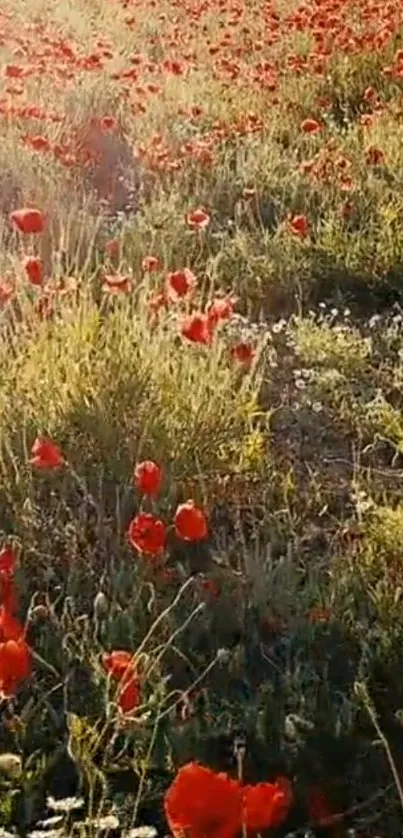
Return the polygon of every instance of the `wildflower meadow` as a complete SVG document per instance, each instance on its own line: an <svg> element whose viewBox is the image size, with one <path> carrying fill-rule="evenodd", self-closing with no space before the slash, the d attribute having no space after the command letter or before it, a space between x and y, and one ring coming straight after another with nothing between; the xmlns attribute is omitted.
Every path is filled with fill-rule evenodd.
<svg viewBox="0 0 403 838"><path fill-rule="evenodd" d="M0 838L398 838L403 835L403 0L0 0Z"/></svg>

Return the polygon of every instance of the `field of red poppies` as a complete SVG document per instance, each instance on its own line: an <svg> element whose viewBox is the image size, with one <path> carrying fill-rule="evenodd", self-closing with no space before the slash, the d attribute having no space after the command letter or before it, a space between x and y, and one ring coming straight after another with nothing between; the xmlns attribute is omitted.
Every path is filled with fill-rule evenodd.
<svg viewBox="0 0 403 838"><path fill-rule="evenodd" d="M403 0L22 0L0 0L0 837L235 838L242 836L399 838L403 817Z"/></svg>

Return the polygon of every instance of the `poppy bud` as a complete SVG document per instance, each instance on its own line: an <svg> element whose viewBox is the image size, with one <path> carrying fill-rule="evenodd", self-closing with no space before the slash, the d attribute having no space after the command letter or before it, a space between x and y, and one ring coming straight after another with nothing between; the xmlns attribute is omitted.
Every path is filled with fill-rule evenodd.
<svg viewBox="0 0 403 838"><path fill-rule="evenodd" d="M49 613L47 607L43 604L39 604L33 608L30 612L30 617L32 621L38 622L46 619Z"/></svg>
<svg viewBox="0 0 403 838"><path fill-rule="evenodd" d="M97 619L101 619L107 615L109 606L108 601L105 595L102 591L99 591L95 597L93 605L94 607L94 615Z"/></svg>
<svg viewBox="0 0 403 838"><path fill-rule="evenodd" d="M161 487L163 475L161 467L154 462L149 460L147 460L138 464L135 468L134 475L134 481L139 491L144 494L150 496L155 496L159 494Z"/></svg>
<svg viewBox="0 0 403 838"><path fill-rule="evenodd" d="M41 286L43 282L44 276L44 266L43 261L40 257L31 255L32 256L28 256L24 259L23 266L27 275L30 283L34 286Z"/></svg>
<svg viewBox="0 0 403 838"><path fill-rule="evenodd" d="M217 660L219 664L224 665L228 663L231 657L231 653L229 649L225 648L219 648L217 652Z"/></svg>
<svg viewBox="0 0 403 838"><path fill-rule="evenodd" d="M16 754L10 753L5 753L0 755L0 774L5 775L11 777L15 777L21 774L22 768L22 762L21 757Z"/></svg>

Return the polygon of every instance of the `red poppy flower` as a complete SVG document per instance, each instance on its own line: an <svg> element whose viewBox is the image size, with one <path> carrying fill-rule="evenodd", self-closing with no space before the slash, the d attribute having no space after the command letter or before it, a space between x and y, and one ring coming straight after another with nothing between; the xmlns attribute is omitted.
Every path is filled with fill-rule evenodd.
<svg viewBox="0 0 403 838"><path fill-rule="evenodd" d="M140 553L152 556L156 556L160 554L164 551L166 539L166 528L163 522L150 513L140 513L129 523L128 534L130 542Z"/></svg>
<svg viewBox="0 0 403 838"><path fill-rule="evenodd" d="M16 554L12 547L6 545L0 552L0 593L2 605L0 609L0 637L5 635L1 624L6 620L7 615L12 615L16 610L18 606L18 601L17 592L14 583L14 573L16 561ZM17 623L13 628L18 632ZM15 633L12 634L15 640Z"/></svg>
<svg viewBox="0 0 403 838"><path fill-rule="evenodd" d="M175 530L178 537L183 540L188 541L199 541L207 537L208 529L206 518L204 512L196 506L191 499L186 502L178 506L175 516Z"/></svg>
<svg viewBox="0 0 403 838"><path fill-rule="evenodd" d="M134 667L135 665L132 653L126 650L115 650L108 653L103 653L102 660L103 665L107 673L118 679L126 672L129 667Z"/></svg>
<svg viewBox="0 0 403 838"><path fill-rule="evenodd" d="M142 263L142 270L149 273L158 271L161 267L160 261L157 257L150 255L143 258Z"/></svg>
<svg viewBox="0 0 403 838"><path fill-rule="evenodd" d="M136 664L131 653L123 650L116 650L102 655L102 663L106 672L114 678L118 682L117 691L117 702L123 713L129 713L141 704L141 687L137 672Z"/></svg>
<svg viewBox="0 0 403 838"><path fill-rule="evenodd" d="M11 546L4 546L0 551L0 576L5 575L11 576L14 572L17 558L15 551Z"/></svg>
<svg viewBox="0 0 403 838"><path fill-rule="evenodd" d="M9 301L15 294L15 282L10 280L4 280L0 279L0 306L2 306L9 302Z"/></svg>
<svg viewBox="0 0 403 838"><path fill-rule="evenodd" d="M194 290L197 284L197 280L195 274L189 269L184 267L184 269L169 273L167 276L167 290L170 296L174 298L186 296L190 291Z"/></svg>
<svg viewBox="0 0 403 838"><path fill-rule="evenodd" d="M9 697L15 694L19 683L29 676L31 668L31 658L29 648L23 639L17 640L11 639L0 643L0 693L4 696Z"/></svg>
<svg viewBox="0 0 403 838"><path fill-rule="evenodd" d="M374 114L365 113L360 115L359 120L360 124L364 126L365 127L370 127L374 122Z"/></svg>
<svg viewBox="0 0 403 838"><path fill-rule="evenodd" d="M161 309L168 307L169 301L165 292L166 291L159 291L151 296L148 302L148 306L150 314L155 319L156 319Z"/></svg>
<svg viewBox="0 0 403 838"><path fill-rule="evenodd" d="M162 468L152 461L145 461L138 464L135 469L134 476L137 487L141 493L151 496L155 496L159 494L162 482Z"/></svg>
<svg viewBox="0 0 403 838"><path fill-rule="evenodd" d="M241 786L239 782L231 779L226 774L217 773L195 762L191 762L182 767L165 795L164 808L170 828L175 836L186 834L191 838L234 838L245 828L248 833L255 833L271 827L276 828L285 820L292 802L292 792L291 785L287 778L280 778L274 783L261 783L255 786Z"/></svg>
<svg viewBox="0 0 403 838"><path fill-rule="evenodd" d="M215 600L220 594L220 590L216 582L212 579L203 579L202 582L202 588L206 593L209 596Z"/></svg>
<svg viewBox="0 0 403 838"><path fill-rule="evenodd" d="M310 159L306 160L303 160L299 165L299 171L303 173L304 174L308 174L314 170L315 168L315 159Z"/></svg>
<svg viewBox="0 0 403 838"><path fill-rule="evenodd" d="M25 258L23 265L26 272L29 280L32 285L37 286L42 285L44 277L44 267L43 260L39 257L33 256L29 256Z"/></svg>
<svg viewBox="0 0 403 838"><path fill-rule="evenodd" d="M377 92L376 91L373 87L369 86L365 89L362 99L366 102L370 102L374 100L377 96Z"/></svg>
<svg viewBox="0 0 403 838"><path fill-rule="evenodd" d="M29 462L36 467L46 469L54 469L59 467L65 463L60 448L50 439L42 437L37 437L31 448L31 452L32 456Z"/></svg>
<svg viewBox="0 0 403 838"><path fill-rule="evenodd" d="M366 149L365 157L367 165L379 165L383 164L385 160L385 156L383 150L374 146L371 146Z"/></svg>
<svg viewBox="0 0 403 838"><path fill-rule="evenodd" d="M106 116L102 117L100 121L100 125L101 129L105 131L109 131L116 130L118 123L116 118L112 116Z"/></svg>
<svg viewBox="0 0 403 838"><path fill-rule="evenodd" d="M355 186L353 179L349 176L348 175L340 177L339 181L339 185L342 192L351 192L354 190Z"/></svg>
<svg viewBox="0 0 403 838"><path fill-rule="evenodd" d="M127 674L121 679L117 700L118 700L118 704L123 713L129 713L141 705L141 692L140 683L137 677Z"/></svg>
<svg viewBox="0 0 403 838"><path fill-rule="evenodd" d="M309 234L309 223L307 217L304 215L298 215L289 219L289 227L291 232L295 235L301 238L306 238Z"/></svg>
<svg viewBox="0 0 403 838"><path fill-rule="evenodd" d="M300 127L302 132L310 134L317 133L321 131L322 127L321 123L316 120L311 118L307 118L302 122Z"/></svg>
<svg viewBox="0 0 403 838"><path fill-rule="evenodd" d="M340 213L342 217L346 221L350 219L354 212L354 206L353 202L349 201L347 201L342 204L340 208Z"/></svg>
<svg viewBox="0 0 403 838"><path fill-rule="evenodd" d="M116 239L111 239L105 243L105 253L112 259L118 259L120 254L120 242Z"/></svg>
<svg viewBox="0 0 403 838"><path fill-rule="evenodd" d="M307 805L309 822L312 826L325 828L337 825L342 819L341 813L335 813L333 808L330 803L327 793L320 787L313 787L308 791Z"/></svg>
<svg viewBox="0 0 403 838"><path fill-rule="evenodd" d="M181 768L172 784L165 794L164 805L167 820L172 833L179 836L188 833L191 838L232 838L240 831L242 819L242 798L239 783L231 779L225 774L218 774L194 761Z"/></svg>
<svg viewBox="0 0 403 838"><path fill-rule="evenodd" d="M18 595L12 574L8 574L4 572L0 572L0 592L2 604L2 608L6 614L10 616L10 619L14 619L11 615L15 613L18 608ZM17 632L17 623L15 623L15 629ZM1 633L1 624L0 626L0 635ZM1 615L0 617L0 624L1 622Z"/></svg>
<svg viewBox="0 0 403 838"><path fill-rule="evenodd" d="M191 342L207 345L211 343L213 334L213 328L208 316L202 313L194 313L184 319L181 325L181 335Z"/></svg>
<svg viewBox="0 0 403 838"><path fill-rule="evenodd" d="M332 616L331 612L328 608L320 606L314 606L307 612L306 616L308 620L311 624L321 624L329 622Z"/></svg>
<svg viewBox="0 0 403 838"><path fill-rule="evenodd" d="M198 208L190 212L186 216L186 221L189 227L195 230L199 230L207 228L210 222L211 218L209 214L202 209Z"/></svg>
<svg viewBox="0 0 403 838"><path fill-rule="evenodd" d="M43 231L45 225L43 213L39 209L33 208L23 208L10 213L10 220L13 222L20 232L27 233L39 233Z"/></svg>
<svg viewBox="0 0 403 838"><path fill-rule="evenodd" d="M33 136L27 136L23 137L23 142L32 149L36 151L42 152L49 151L51 147L50 141L46 137L39 135Z"/></svg>
<svg viewBox="0 0 403 838"><path fill-rule="evenodd" d="M251 363L253 359L255 354L255 350L253 346L249 343L245 342L240 342L231 348L231 357L235 360L240 364L247 366Z"/></svg>
<svg viewBox="0 0 403 838"><path fill-rule="evenodd" d="M4 602L0 609L0 642L4 642L8 640L12 640L19 641L24 638L25 632L24 628L18 619L13 616L12 612L8 608Z"/></svg>
<svg viewBox="0 0 403 838"><path fill-rule="evenodd" d="M247 830L253 832L260 832L265 829L278 827L286 818L292 802L292 790L290 782L286 778L282 778L274 783L262 783L252 786L246 786L243 791L244 813L243 812L244 822Z"/></svg>
<svg viewBox="0 0 403 838"><path fill-rule="evenodd" d="M25 69L18 65L8 64L4 69L4 73L7 78L22 78L25 74Z"/></svg>
<svg viewBox="0 0 403 838"><path fill-rule="evenodd" d="M103 282L102 287L103 291L109 294L113 295L126 294L130 292L131 288L131 283L129 277L125 275L115 274L109 274L103 276Z"/></svg>
<svg viewBox="0 0 403 838"><path fill-rule="evenodd" d="M226 297L218 297L213 300L209 306L207 312L209 321L212 325L216 325L220 322L228 321L232 316L234 311L234 307L236 300L232 297L228 296Z"/></svg>
<svg viewBox="0 0 403 838"><path fill-rule="evenodd" d="M250 187L245 187L243 190L243 197L247 199L252 198L256 196L257 192L256 188Z"/></svg>

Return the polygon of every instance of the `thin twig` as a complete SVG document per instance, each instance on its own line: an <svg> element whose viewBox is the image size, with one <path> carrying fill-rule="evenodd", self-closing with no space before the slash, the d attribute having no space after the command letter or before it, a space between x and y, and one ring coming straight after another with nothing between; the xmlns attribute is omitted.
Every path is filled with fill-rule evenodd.
<svg viewBox="0 0 403 838"><path fill-rule="evenodd" d="M387 739L380 727L377 717L365 684L361 683L356 683L355 688L357 695L361 698L383 747L389 764L396 788L402 810L403 812L403 788L392 752Z"/></svg>

